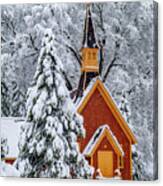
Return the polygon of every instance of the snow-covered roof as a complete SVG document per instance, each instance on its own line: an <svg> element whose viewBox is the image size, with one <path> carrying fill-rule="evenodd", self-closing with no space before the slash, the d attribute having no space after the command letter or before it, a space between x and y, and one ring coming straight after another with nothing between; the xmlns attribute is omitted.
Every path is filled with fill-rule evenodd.
<svg viewBox="0 0 163 186"><path fill-rule="evenodd" d="M101 77L97 76L99 77L96 77L92 79L87 87L83 93L82 97L79 97L75 103L77 110L83 102L83 101L86 97L90 91L93 87L97 80L100 80L102 83L102 81ZM103 84L104 88L105 88L113 100L114 100L110 93L110 92L104 83ZM117 104L116 106L118 107Z"/></svg>
<svg viewBox="0 0 163 186"><path fill-rule="evenodd" d="M18 147L18 143L21 127L21 126L24 122L24 118L9 118L11 117L7 118L3 117L0 120L1 136L2 137L3 137L7 139L7 144L9 148L9 151L6 157L9 158L14 158L18 156L18 151L19 153Z"/></svg>
<svg viewBox="0 0 163 186"><path fill-rule="evenodd" d="M99 76L98 78L96 77L92 79L85 90L84 91L82 97L78 97L78 98L75 103L77 109L78 109L87 95L93 87L97 79L99 79Z"/></svg>
<svg viewBox="0 0 163 186"><path fill-rule="evenodd" d="M95 147L97 143L100 139L106 129L108 131L112 138L112 139L120 151L122 155L123 156L124 156L124 152L116 137L115 137L110 128L107 124L100 126L95 132L94 134L85 148L83 152L84 155L90 155L93 150Z"/></svg>

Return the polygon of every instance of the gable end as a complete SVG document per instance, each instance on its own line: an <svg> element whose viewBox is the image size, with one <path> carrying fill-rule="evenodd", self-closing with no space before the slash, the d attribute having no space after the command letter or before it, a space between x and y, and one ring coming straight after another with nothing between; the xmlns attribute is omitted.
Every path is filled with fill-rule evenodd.
<svg viewBox="0 0 163 186"><path fill-rule="evenodd" d="M130 129L128 125L122 116L116 105L113 100L109 93L109 92L105 86L103 84L100 79L97 79L89 91L82 100L78 106L78 112L81 113L83 113L82 112L86 106L88 102L94 93L96 89L97 89L103 98L106 103L108 107L111 111L113 115L117 121L119 125L123 131L124 133L132 144L138 143L134 135Z"/></svg>

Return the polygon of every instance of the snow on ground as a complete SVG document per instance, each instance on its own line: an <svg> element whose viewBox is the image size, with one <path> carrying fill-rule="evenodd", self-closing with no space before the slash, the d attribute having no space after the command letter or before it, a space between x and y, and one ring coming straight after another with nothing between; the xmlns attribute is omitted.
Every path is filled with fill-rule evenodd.
<svg viewBox="0 0 163 186"><path fill-rule="evenodd" d="M2 161L1 163L0 161L0 176L6 177L5 176L13 177L14 176L15 177L19 177L20 175L19 171L13 166L9 164L6 164L6 163Z"/></svg>
<svg viewBox="0 0 163 186"><path fill-rule="evenodd" d="M19 151L18 150L18 143L21 127L21 125L24 123L24 119L22 118L8 118L2 117L0 120L1 137L7 138L7 144L9 147L9 152L6 157L13 158L17 157Z"/></svg>

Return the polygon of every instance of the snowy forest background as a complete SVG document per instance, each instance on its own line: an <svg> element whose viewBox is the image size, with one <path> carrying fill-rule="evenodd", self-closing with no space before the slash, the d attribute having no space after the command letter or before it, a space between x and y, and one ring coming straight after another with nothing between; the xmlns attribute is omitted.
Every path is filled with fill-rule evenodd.
<svg viewBox="0 0 163 186"><path fill-rule="evenodd" d="M134 133L138 141L136 147L137 157L136 162L142 168L138 171L139 175L139 179L150 180L154 177L153 136L153 57L154 50L153 45L153 18L153 5L152 1L140 2L120 2L98 3L92 5L92 13L97 39L103 46L104 52L104 65L101 77L107 86L123 115L126 119ZM25 103L26 105L26 94L31 83L36 69L37 61L41 47L41 42L45 29L51 28L55 36L56 50L57 54L64 65L65 76L69 83L68 87L70 91L77 87L80 75L80 50L82 41L85 13L85 4L74 4L70 3L64 4L58 4L4 5L1 6L1 117L24 117L26 113Z"/></svg>

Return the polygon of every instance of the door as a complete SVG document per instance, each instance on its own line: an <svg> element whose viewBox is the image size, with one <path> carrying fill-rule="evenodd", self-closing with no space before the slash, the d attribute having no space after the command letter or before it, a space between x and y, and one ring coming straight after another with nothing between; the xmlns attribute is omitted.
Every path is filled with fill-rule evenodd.
<svg viewBox="0 0 163 186"><path fill-rule="evenodd" d="M98 167L101 171L102 175L105 177L113 177L113 152L111 151L98 151Z"/></svg>

